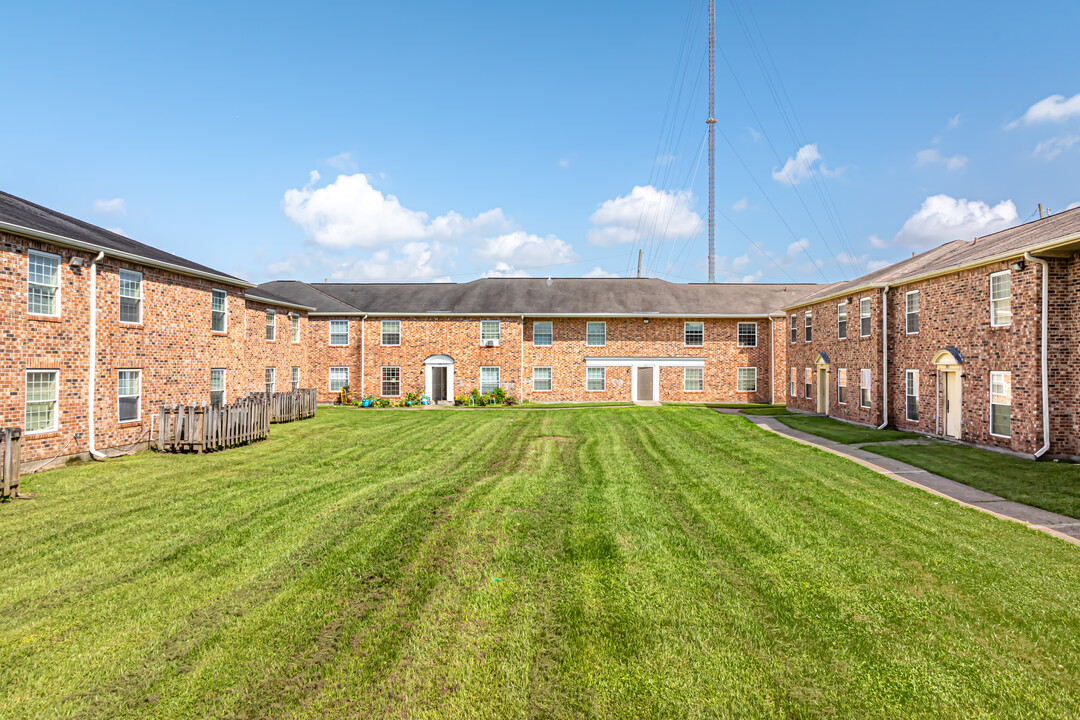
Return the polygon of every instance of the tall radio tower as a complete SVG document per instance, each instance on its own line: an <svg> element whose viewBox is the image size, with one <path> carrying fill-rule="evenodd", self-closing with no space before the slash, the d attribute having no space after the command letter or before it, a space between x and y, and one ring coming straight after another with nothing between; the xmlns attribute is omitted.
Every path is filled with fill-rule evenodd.
<svg viewBox="0 0 1080 720"><path fill-rule="evenodd" d="M709 168L708 205L708 283L715 283L715 128L716 120L714 116L715 88L715 0L709 0L708 79L708 162Z"/></svg>

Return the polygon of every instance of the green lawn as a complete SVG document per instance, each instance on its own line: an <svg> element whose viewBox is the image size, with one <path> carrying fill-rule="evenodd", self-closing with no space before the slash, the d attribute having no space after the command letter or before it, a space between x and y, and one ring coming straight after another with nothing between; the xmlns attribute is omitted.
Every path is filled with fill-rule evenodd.
<svg viewBox="0 0 1080 720"><path fill-rule="evenodd" d="M23 486L38 498L0 506L4 570L0 584L0 718L500 718L641 717L1075 718L1080 698L1080 548L887 479L844 460L760 430L744 419L694 407L492 413L320 410L317 419L276 427L263 444L205 456L161 456L150 453L26 477Z"/></svg>
<svg viewBox="0 0 1080 720"><path fill-rule="evenodd" d="M891 430L878 430L873 428L855 425L829 418L799 415L777 417L778 420L792 428L838 442L848 444L892 441L906 439L913 439L923 437L914 433Z"/></svg>
<svg viewBox="0 0 1080 720"><path fill-rule="evenodd" d="M1031 505L1080 519L1080 466L1068 463L1038 462L981 449L946 443L936 443L931 445L913 445L905 446L873 445L865 446L865 450L903 461L937 474L1020 503Z"/></svg>

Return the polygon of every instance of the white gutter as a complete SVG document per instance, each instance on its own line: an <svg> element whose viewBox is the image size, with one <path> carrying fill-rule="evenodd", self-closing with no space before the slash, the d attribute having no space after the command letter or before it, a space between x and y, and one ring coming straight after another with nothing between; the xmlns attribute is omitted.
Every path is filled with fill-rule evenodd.
<svg viewBox="0 0 1080 720"><path fill-rule="evenodd" d="M356 312L311 312L310 317L380 317L479 317L488 318L517 316L525 318L661 318L746 319L764 319L773 317L773 314L712 314L678 313L651 313L647 312L627 313L606 313L602 312L582 313L563 313L557 312L535 313L521 313L517 311L473 313L447 311L443 312L420 312L410 311L388 312Z"/></svg>
<svg viewBox="0 0 1080 720"><path fill-rule="evenodd" d="M771 357L770 376L771 404L775 404L775 347L774 324L774 320L770 315L769 319L770 323L770 347Z"/></svg>
<svg viewBox="0 0 1080 720"><path fill-rule="evenodd" d="M96 244L81 241L54 234L0 221L0 229L16 234L45 241L57 245L95 253L106 253L110 257L143 265L167 270L181 275L213 280L236 287L253 288L258 286L248 281L176 265L168 262L150 259L139 255L100 246Z"/></svg>
<svg viewBox="0 0 1080 720"><path fill-rule="evenodd" d="M105 455L96 449L95 414L95 394L97 359L96 355L97 313L97 295L96 280L98 263L103 260L105 255L104 251L100 251L91 261L89 266L90 278L89 341L89 371L88 394L88 449L92 458L96 460L105 460Z"/></svg>
<svg viewBox="0 0 1080 720"><path fill-rule="evenodd" d="M1035 458L1039 458L1047 452L1050 446L1050 429L1049 406L1048 376L1048 264L1046 260L1032 256L1029 252L1025 252L1024 259L1040 265L1042 269L1041 298L1041 349L1040 347L1042 404L1043 446L1033 454Z"/></svg>
<svg viewBox="0 0 1080 720"><path fill-rule="evenodd" d="M883 409L882 414L883 422L877 429L884 429L888 424L888 324L887 295L891 286L887 285L882 290L882 361L883 369L882 386L883 398L882 396Z"/></svg>

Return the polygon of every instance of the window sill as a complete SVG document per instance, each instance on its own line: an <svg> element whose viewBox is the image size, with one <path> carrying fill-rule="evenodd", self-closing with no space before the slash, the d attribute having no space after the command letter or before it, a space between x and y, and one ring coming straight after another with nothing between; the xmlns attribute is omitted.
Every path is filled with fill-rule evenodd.
<svg viewBox="0 0 1080 720"><path fill-rule="evenodd" d="M25 439L49 439L58 437L62 434L57 430L46 430L44 431L40 431L24 432L22 436Z"/></svg>
<svg viewBox="0 0 1080 720"><path fill-rule="evenodd" d="M215 331L211 330L211 336L217 336L219 337L228 336L228 331Z"/></svg>
<svg viewBox="0 0 1080 720"><path fill-rule="evenodd" d="M120 322L119 325L120 328L126 330L140 330L144 329L144 323L128 323Z"/></svg>
<svg viewBox="0 0 1080 720"><path fill-rule="evenodd" d="M58 316L53 316L32 314L28 314L27 316L29 320L36 321L57 323L61 322L61 318Z"/></svg>
<svg viewBox="0 0 1080 720"><path fill-rule="evenodd" d="M142 427L143 424L140 418L136 420L118 422L117 427L119 429L124 429L131 428Z"/></svg>

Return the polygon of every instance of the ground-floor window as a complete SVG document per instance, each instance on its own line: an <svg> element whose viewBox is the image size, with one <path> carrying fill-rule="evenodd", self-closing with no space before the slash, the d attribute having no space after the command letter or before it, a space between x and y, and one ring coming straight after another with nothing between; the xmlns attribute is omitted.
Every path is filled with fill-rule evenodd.
<svg viewBox="0 0 1080 720"><path fill-rule="evenodd" d="M552 390L552 367L533 367L533 390L544 392Z"/></svg>
<svg viewBox="0 0 1080 720"><path fill-rule="evenodd" d="M918 384L919 372L916 370L907 370L905 374L906 376L906 420L915 422L919 420L918 391Z"/></svg>
<svg viewBox="0 0 1080 720"><path fill-rule="evenodd" d="M300 370L299 366L293 366L291 369L291 389L294 393L300 389Z"/></svg>
<svg viewBox="0 0 1080 720"><path fill-rule="evenodd" d="M381 368L381 396L398 396L401 394L400 381L400 367L396 366L385 366Z"/></svg>
<svg viewBox="0 0 1080 720"><path fill-rule="evenodd" d="M225 403L226 380L226 369L217 368L211 370L210 389L210 404L214 407L221 407Z"/></svg>
<svg viewBox="0 0 1080 720"><path fill-rule="evenodd" d="M809 400L812 396L812 370L809 368L804 368L804 397Z"/></svg>
<svg viewBox="0 0 1080 720"><path fill-rule="evenodd" d="M119 370L118 375L118 422L131 422L140 420L141 370Z"/></svg>
<svg viewBox="0 0 1080 720"><path fill-rule="evenodd" d="M990 408L991 422L990 432L994 435L1004 437L1011 437L1011 372L991 372Z"/></svg>
<svg viewBox="0 0 1080 720"><path fill-rule="evenodd" d="M328 385L330 392L337 393L344 387L348 386L349 380L349 368L345 366L329 367Z"/></svg>
<svg viewBox="0 0 1080 720"><path fill-rule="evenodd" d="M797 369L793 367L790 368L790 372L789 393L791 397L796 397Z"/></svg>
<svg viewBox="0 0 1080 720"><path fill-rule="evenodd" d="M689 368L684 368L684 392L700 392L704 391L704 368Z"/></svg>
<svg viewBox="0 0 1080 720"><path fill-rule="evenodd" d="M756 377L757 367L741 367L737 369L737 392L756 392Z"/></svg>
<svg viewBox="0 0 1080 720"><path fill-rule="evenodd" d="M501 368L496 366L494 367L481 367L480 380L480 393L485 394L493 392L500 387L501 381Z"/></svg>
<svg viewBox="0 0 1080 720"><path fill-rule="evenodd" d="M839 368L837 374L837 400L839 404L846 404L847 369L843 368Z"/></svg>
<svg viewBox="0 0 1080 720"><path fill-rule="evenodd" d="M27 433L52 431L57 429L58 375L58 370L31 370L26 373L25 429Z"/></svg>
<svg viewBox="0 0 1080 720"><path fill-rule="evenodd" d="M603 391L606 387L606 368L602 367L596 368L587 368L587 391Z"/></svg>
<svg viewBox="0 0 1080 720"><path fill-rule="evenodd" d="M266 393L271 394L275 392L275 384L276 369L273 367L267 367L265 370L265 381Z"/></svg>
<svg viewBox="0 0 1080 720"><path fill-rule="evenodd" d="M860 406L864 408L869 408L871 400L871 369L862 369L860 372Z"/></svg>

